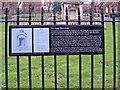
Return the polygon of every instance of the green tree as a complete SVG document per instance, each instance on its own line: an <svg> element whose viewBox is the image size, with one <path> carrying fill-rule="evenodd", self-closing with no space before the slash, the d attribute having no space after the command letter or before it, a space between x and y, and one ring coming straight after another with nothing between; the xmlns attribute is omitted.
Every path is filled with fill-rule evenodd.
<svg viewBox="0 0 120 90"><path fill-rule="evenodd" d="M55 6L56 12L60 12L61 10L61 2L54 2L53 9Z"/></svg>

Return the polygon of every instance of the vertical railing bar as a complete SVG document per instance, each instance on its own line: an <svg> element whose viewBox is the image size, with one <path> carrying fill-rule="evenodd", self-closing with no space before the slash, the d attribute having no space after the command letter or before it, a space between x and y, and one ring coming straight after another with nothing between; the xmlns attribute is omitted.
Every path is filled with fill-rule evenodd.
<svg viewBox="0 0 120 90"><path fill-rule="evenodd" d="M41 25L43 25L44 16L43 15L43 6L41 9Z"/></svg>
<svg viewBox="0 0 120 90"><path fill-rule="evenodd" d="M81 21L80 16L80 8L78 8L78 22L79 26L81 22L80 19Z"/></svg>
<svg viewBox="0 0 120 90"><path fill-rule="evenodd" d="M19 76L20 78L19 69L19 56L17 56L17 82L18 90L19 90L20 86L20 81ZM17 25L19 25L19 6L17 9Z"/></svg>
<svg viewBox="0 0 120 90"><path fill-rule="evenodd" d="M94 72L93 68L93 64L94 66L93 61L93 53L91 56L91 90L93 90L93 70Z"/></svg>
<svg viewBox="0 0 120 90"><path fill-rule="evenodd" d="M69 90L69 55L67 55L67 89ZM66 23L68 26L68 10L66 6Z"/></svg>
<svg viewBox="0 0 120 90"><path fill-rule="evenodd" d="M90 24L91 26L93 21L92 20L92 8L90 8Z"/></svg>
<svg viewBox="0 0 120 90"><path fill-rule="evenodd" d="M6 20L5 25L5 70L6 82L6 90L8 90L8 62L7 59L8 61L7 54L8 56L7 51L7 34L8 22L7 23L8 19L8 8L6 8L6 15L5 22Z"/></svg>
<svg viewBox="0 0 120 90"><path fill-rule="evenodd" d="M54 64L55 76L55 90L57 90L57 66L56 55L54 55ZM56 25L56 16L55 7L54 10L54 25Z"/></svg>
<svg viewBox="0 0 120 90"><path fill-rule="evenodd" d="M55 7L54 10L54 25L56 25L56 16Z"/></svg>
<svg viewBox="0 0 120 90"><path fill-rule="evenodd" d="M17 25L19 25L19 6L17 9Z"/></svg>
<svg viewBox="0 0 120 90"><path fill-rule="evenodd" d="M31 5L29 5L29 25L31 25Z"/></svg>
<svg viewBox="0 0 120 90"><path fill-rule="evenodd" d="M17 84L18 90L19 90L20 86L20 81L19 76L20 78L19 69L19 56L17 56Z"/></svg>
<svg viewBox="0 0 120 90"><path fill-rule="evenodd" d="M67 89L69 90L69 55L67 55Z"/></svg>
<svg viewBox="0 0 120 90"><path fill-rule="evenodd" d="M81 53L79 56L79 86L80 90L81 90L82 86L81 88ZM80 9L78 7L78 23L80 26L81 21L80 23Z"/></svg>
<svg viewBox="0 0 120 90"><path fill-rule="evenodd" d="M44 90L44 56L42 54L42 89Z"/></svg>
<svg viewBox="0 0 120 90"><path fill-rule="evenodd" d="M104 49L105 45L105 37L103 36L103 52L104 52L103 55L103 61L102 74L102 89L104 90L105 85L104 80L105 82L105 47ZM103 30L104 30L104 14L103 8L101 8L101 16L102 22L101 23L103 26ZM103 34L104 35L104 32L105 31L103 31Z"/></svg>
<svg viewBox="0 0 120 90"><path fill-rule="evenodd" d="M68 10L66 6L66 25L68 25Z"/></svg>
<svg viewBox="0 0 120 90"><path fill-rule="evenodd" d="M115 17L114 8L112 9L112 13L113 23L112 21L113 27L113 41L114 53L114 76L113 74L114 80L113 89L115 90L116 88L116 38L115 25Z"/></svg>
<svg viewBox="0 0 120 90"><path fill-rule="evenodd" d="M55 76L55 90L57 90L57 66L56 55L54 55L54 64Z"/></svg>
<svg viewBox="0 0 120 90"><path fill-rule="evenodd" d="M29 60L29 84L30 90L31 90L32 86L31 79L31 56L28 56ZM31 5L29 5L29 25L31 25Z"/></svg>
<svg viewBox="0 0 120 90"><path fill-rule="evenodd" d="M44 55L42 55L42 89L44 90ZM43 25L44 16L43 15L43 6L41 9L41 25Z"/></svg>
<svg viewBox="0 0 120 90"><path fill-rule="evenodd" d="M29 58L29 84L30 90L31 90L32 86L31 81L31 56L27 57Z"/></svg>
<svg viewBox="0 0 120 90"><path fill-rule="evenodd" d="M91 54L91 90L93 90L93 54ZM92 17L93 19L92 14L92 8L90 8L90 25L92 25Z"/></svg>
<svg viewBox="0 0 120 90"><path fill-rule="evenodd" d="M81 55L79 55L79 86L80 90L82 89L81 80L82 82L81 78L82 74L81 76Z"/></svg>

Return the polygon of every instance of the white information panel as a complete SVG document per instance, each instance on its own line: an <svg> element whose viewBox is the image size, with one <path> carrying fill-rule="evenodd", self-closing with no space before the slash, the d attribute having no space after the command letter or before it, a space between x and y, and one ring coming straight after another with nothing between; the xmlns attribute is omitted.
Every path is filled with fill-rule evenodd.
<svg viewBox="0 0 120 90"><path fill-rule="evenodd" d="M32 28L13 28L12 31L12 40L11 38L12 42L12 44L11 42L12 46L12 53L32 53Z"/></svg>
<svg viewBox="0 0 120 90"><path fill-rule="evenodd" d="M45 52L49 52L49 28L35 28L33 29L34 35L34 51L35 53L39 52L44 53Z"/></svg>

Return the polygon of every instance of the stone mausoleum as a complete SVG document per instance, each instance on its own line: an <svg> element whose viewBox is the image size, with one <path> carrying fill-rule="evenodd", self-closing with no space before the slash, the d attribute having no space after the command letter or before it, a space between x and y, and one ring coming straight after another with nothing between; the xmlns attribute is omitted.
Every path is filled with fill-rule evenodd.
<svg viewBox="0 0 120 90"><path fill-rule="evenodd" d="M82 20L83 8L82 9L83 5L83 2L64 2L61 4L62 14L62 19L66 19L66 6L68 9L68 19L70 20L74 20L78 19L78 8L80 8L80 16Z"/></svg>

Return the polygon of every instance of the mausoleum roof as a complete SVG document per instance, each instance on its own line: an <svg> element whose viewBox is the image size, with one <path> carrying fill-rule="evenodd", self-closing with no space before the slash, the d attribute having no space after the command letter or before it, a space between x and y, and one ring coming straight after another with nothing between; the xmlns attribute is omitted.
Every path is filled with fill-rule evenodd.
<svg viewBox="0 0 120 90"><path fill-rule="evenodd" d="M83 2L81 1L77 2L62 2L62 4L83 4Z"/></svg>

